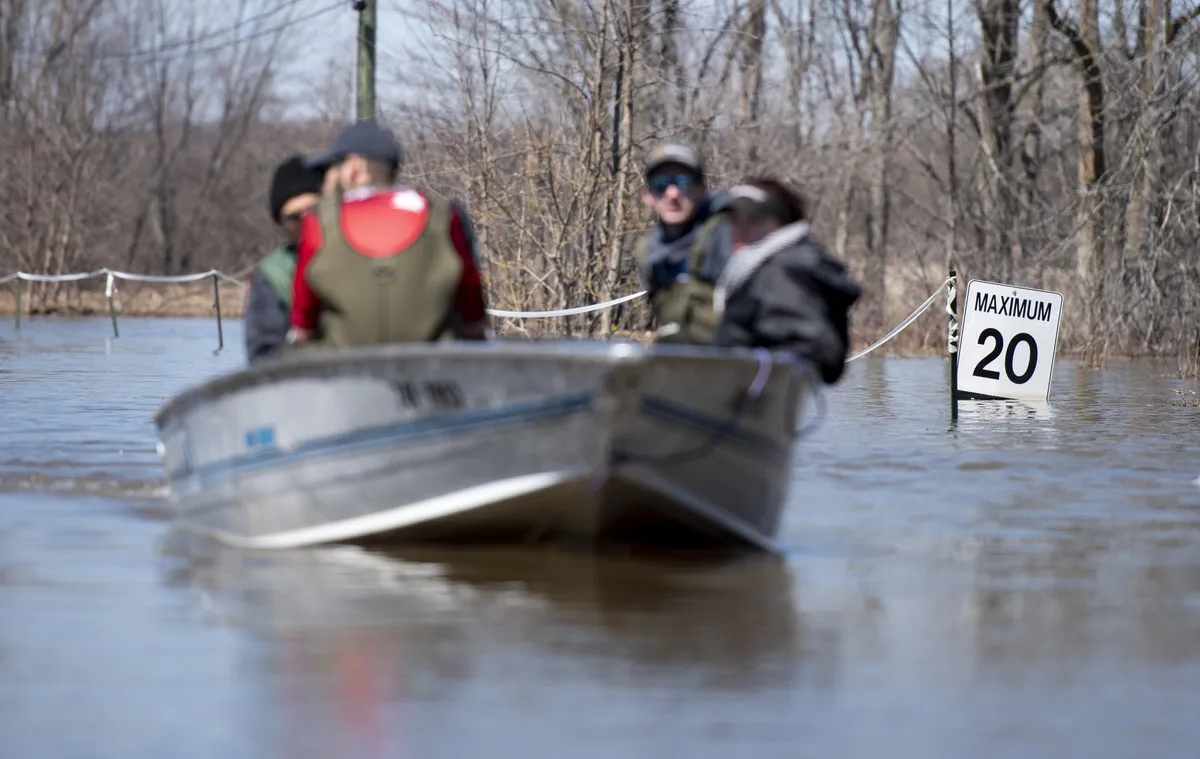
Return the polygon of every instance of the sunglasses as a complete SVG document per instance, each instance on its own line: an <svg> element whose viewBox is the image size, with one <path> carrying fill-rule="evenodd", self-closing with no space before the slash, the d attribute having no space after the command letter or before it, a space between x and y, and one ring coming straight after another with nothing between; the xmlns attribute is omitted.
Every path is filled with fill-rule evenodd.
<svg viewBox="0 0 1200 759"><path fill-rule="evenodd" d="M672 175L657 175L650 177L647 183L651 195L657 198L662 196L670 186L675 185L682 194L699 185L700 181L695 175L685 172Z"/></svg>

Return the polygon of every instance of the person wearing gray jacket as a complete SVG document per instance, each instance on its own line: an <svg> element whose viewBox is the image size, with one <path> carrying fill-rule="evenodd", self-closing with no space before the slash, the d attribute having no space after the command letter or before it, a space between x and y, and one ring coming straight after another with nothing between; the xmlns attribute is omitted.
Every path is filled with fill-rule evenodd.
<svg viewBox="0 0 1200 759"><path fill-rule="evenodd" d="M814 364L826 384L836 383L843 374L849 346L850 310L861 296L861 287L851 279L844 264L829 254L811 233L804 202L797 192L772 178L750 178L730 190L733 256L716 283L713 308L719 317L714 343L719 347L755 347L787 351Z"/></svg>
<svg viewBox="0 0 1200 759"><path fill-rule="evenodd" d="M284 237L283 243L262 259L254 269L247 291L244 312L244 333L248 364L252 364L264 358L276 355L285 344L290 321L294 274L296 267L297 245L304 213L313 208L320 197L323 179L322 174L304 166L299 155L286 160L277 167L273 175L268 200L269 211Z"/></svg>

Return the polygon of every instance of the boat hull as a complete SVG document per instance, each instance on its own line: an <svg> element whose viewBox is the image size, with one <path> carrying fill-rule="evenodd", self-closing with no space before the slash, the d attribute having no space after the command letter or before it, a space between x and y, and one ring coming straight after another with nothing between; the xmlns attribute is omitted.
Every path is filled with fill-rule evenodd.
<svg viewBox="0 0 1200 759"><path fill-rule="evenodd" d="M770 551L787 487L795 418L803 392L803 379L786 365L692 349L648 349L632 344L565 343L394 346L302 355L220 378L171 400L157 416L163 458L180 526L245 548L286 548L337 542L529 542L549 540L739 543ZM755 403L744 403L747 389L758 378L763 389Z"/></svg>

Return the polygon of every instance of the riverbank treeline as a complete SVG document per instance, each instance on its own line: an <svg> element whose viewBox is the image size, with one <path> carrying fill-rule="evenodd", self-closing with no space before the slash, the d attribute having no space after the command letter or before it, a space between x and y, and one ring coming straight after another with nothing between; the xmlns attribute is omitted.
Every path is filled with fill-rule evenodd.
<svg viewBox="0 0 1200 759"><path fill-rule="evenodd" d="M382 14L378 51L381 118L400 135L408 153L406 180L466 200L479 226L493 306L536 311L606 300L637 289L629 247L650 222L638 196L640 159L653 140L682 136L706 151L717 184L761 171L799 184L813 205L817 233L852 266L867 292L854 317L861 339L880 334L919 304L955 266L962 275L1059 290L1067 297L1062 347L1093 357L1140 354L1175 355L1189 373L1200 373L1200 44L1200 11L1164 0L874 0L712 3L684 0L518 1L458 0L424 5L394 30ZM338 64L305 61L307 43L350 5L268 0L200 4L130 0L0 0L0 272L66 273L108 267L145 273L243 270L276 242L265 204L269 172L286 154L318 148L353 110L353 38ZM638 303L538 326L569 333L644 328L645 306ZM48 284L30 288L34 309L66 305L76 288ZM945 320L934 311L915 326L926 344L944 341ZM306 118L284 118L302 104Z"/></svg>

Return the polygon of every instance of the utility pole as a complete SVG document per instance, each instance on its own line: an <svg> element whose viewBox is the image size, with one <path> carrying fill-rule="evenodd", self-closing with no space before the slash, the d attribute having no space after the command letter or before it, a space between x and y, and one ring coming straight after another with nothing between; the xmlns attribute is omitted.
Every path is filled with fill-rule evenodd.
<svg viewBox="0 0 1200 759"><path fill-rule="evenodd" d="M353 0L353 7L359 15L358 32L357 97L357 118L360 121L375 119L375 81L376 57L377 0Z"/></svg>

